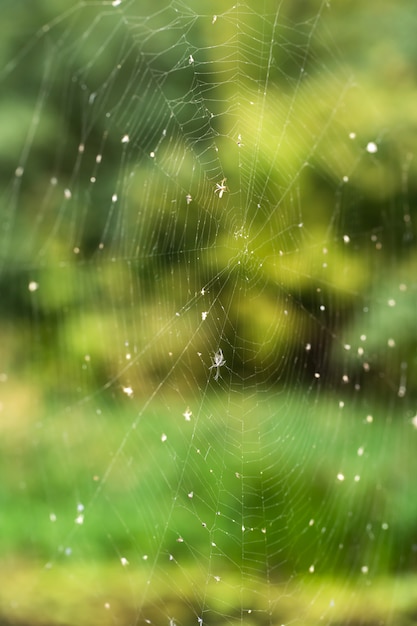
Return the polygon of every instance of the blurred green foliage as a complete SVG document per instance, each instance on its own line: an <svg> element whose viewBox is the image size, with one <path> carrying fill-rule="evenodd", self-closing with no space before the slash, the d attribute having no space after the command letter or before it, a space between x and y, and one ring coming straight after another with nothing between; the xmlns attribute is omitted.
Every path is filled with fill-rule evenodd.
<svg viewBox="0 0 417 626"><path fill-rule="evenodd" d="M367 422L362 410L338 410L334 399L323 396L319 403L290 393L264 397L263 403L248 400L232 409L224 396L208 402L198 415L199 428L184 420L175 404L161 403L142 413L138 428L131 429L137 403L127 400L124 407L93 412L90 404L69 415L52 415L47 420L6 432L1 448L2 500L9 503L2 520L1 549L5 558L16 554L37 559L82 560L87 553L93 561L122 555L132 563L146 556L150 566L166 567L167 554L182 564L198 561L200 568L231 573L237 580L245 567L276 581L305 574L313 564L318 575L361 576L362 565L375 577L415 568L416 560L414 546L416 510L413 482L407 479L416 472L416 458L411 453L411 442L404 442L404 426L397 421L388 427L382 410L373 415L373 422ZM246 431L238 456L235 450L236 433L229 425L244 419ZM78 503L86 504L82 532L73 532ZM123 454L117 454L118 446L124 441ZM387 437L390 457L387 463ZM132 431L126 442L126 430Z"/></svg>
<svg viewBox="0 0 417 626"><path fill-rule="evenodd" d="M417 114L415 17L413 0L345 3L287 2L247 2L242 13L225 9L223 0L181 3L127 2L117 10L108 4L38 1L16 19L16 3L5 4L1 25L0 171L5 187L1 197L0 268L3 407L12 426L2 445L3 496L9 503L19 488L25 493L2 518L2 550L42 557L69 534L77 512L68 492L92 504L79 553L103 557L133 545L134 554L165 552L177 557L188 549L177 541L184 528L190 528L189 545L204 546L205 528L192 523L216 511L204 483L205 499L199 502L197 462L188 461L193 482L179 495L188 504L187 488L196 490L195 508L176 506L168 532L156 522L170 510L172 494L179 483L179 460L188 459L190 436L175 424L170 410L158 406L117 457L117 448L138 418L121 389L131 385L136 399L153 398L163 382L177 394L175 402L215 389L216 403L198 435L203 443L224 435L222 390L279 392L265 413L256 415L265 446L247 474L264 478L245 482L245 520L257 527L262 489L268 501L266 533L271 546L269 568L277 578L315 566L327 574L357 570L365 562L385 573L415 568L415 501L405 483L416 467L402 464L404 423L411 419L417 394L416 180ZM214 458L212 469L222 475L223 517L215 522L218 534L228 538L229 568L242 568L241 526L233 521L244 503L235 497L236 451L226 437L224 458ZM360 472L356 434L365 417L362 408L387 402L389 417L380 419L366 441L373 472ZM221 343L226 359L219 384L212 381L211 356ZM331 471L343 456L346 475L362 474L358 484L340 485ZM246 558L256 560L265 548L264 537L249 535ZM335 396L352 400L349 418L333 417ZM118 458L99 496L92 474L102 478L113 458ZM109 416L87 412L99 396L108 407ZM60 521L53 534L45 520L54 508ZM279 430L299 434L281 449ZM167 432L171 454L162 454L160 432ZM221 200L213 191L224 177L228 188ZM392 438L391 462L386 466L386 438ZM306 499L299 496L300 483L312 486ZM284 387L295 392L296 401L279 395ZM311 393L319 372L319 401ZM306 450L307 432L319 446ZM284 452L277 472L276 447ZM365 149L370 141L377 142L377 153ZM239 454L250 458L250 441ZM328 555L329 562L317 563L317 556ZM101 534L101 519L106 519L106 535ZM318 522L306 531L309 518Z"/></svg>
<svg viewBox="0 0 417 626"><path fill-rule="evenodd" d="M262 10L250 4L242 15L217 3L198 3L198 13L166 2L155 15L151 3L130 2L118 10L90 5L54 4L44 1L32 6L30 19L12 20L14 6L7 7L3 24L3 99L0 112L2 177L7 180L20 163L25 173L3 194L2 318L17 321L10 355L24 350L29 327L38 338L35 360L41 386L47 379L55 389L63 385L62 370L88 356L94 386L120 373L125 343L144 356L134 382L146 395L149 383L167 375L173 365L166 353L181 361L189 333L206 356L220 339L233 346L235 372L283 383L293 375L292 361L282 368L281 354L292 352L304 361L298 377L308 383L315 369L336 388L347 361L342 345L357 343L359 335L373 336L364 358L348 358L348 367L359 376L366 356L377 374L367 388L381 391L380 378L399 379L398 362L408 362L408 394L415 397L417 387L412 312L416 308L414 236L416 116L415 55L410 3L363 4L354 2L317 9L316 3L285 3L275 23L275 2L264 2ZM186 364L202 382L207 376L207 369L189 349ZM226 175L229 190L220 201L214 194L215 183ZM215 285L204 304L195 297L205 285ZM197 322L203 305L211 312L204 330ZM364 150L371 139L379 145L374 157ZM41 286L37 293L24 293L31 279ZM372 323L362 314L365 300L372 311ZM385 349L389 338L394 340L397 357ZM387 296L396 299L397 309L385 306ZM317 312L321 302L330 311L327 316ZM308 342L314 346L308 359L303 350ZM119 143L124 133L129 132L130 144ZM219 14L215 29L209 16ZM244 128L241 148L235 141ZM398 284L405 285L406 293L398 293ZM242 31L236 40L237 20ZM369 27L378 17L378 29Z"/></svg>

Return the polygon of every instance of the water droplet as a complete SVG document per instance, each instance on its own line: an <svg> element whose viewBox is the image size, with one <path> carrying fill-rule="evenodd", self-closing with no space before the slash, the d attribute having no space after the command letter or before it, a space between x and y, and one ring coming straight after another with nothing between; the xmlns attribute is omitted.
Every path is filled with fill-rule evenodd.
<svg viewBox="0 0 417 626"><path fill-rule="evenodd" d="M366 147L366 151L371 154L375 154L378 150L378 147L376 143L371 141L370 143L369 141Z"/></svg>

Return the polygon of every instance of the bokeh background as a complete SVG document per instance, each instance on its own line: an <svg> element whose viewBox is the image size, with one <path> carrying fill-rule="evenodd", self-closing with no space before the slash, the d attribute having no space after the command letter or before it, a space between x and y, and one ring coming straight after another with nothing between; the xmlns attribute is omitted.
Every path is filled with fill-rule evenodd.
<svg viewBox="0 0 417 626"><path fill-rule="evenodd" d="M188 582L203 579L216 563L237 583L220 592L204 581L211 623L229 623L242 605L243 574L253 566L249 578L264 601L268 593L265 574L287 585L295 606L277 602L274 619L301 619L314 624L323 614L310 603L317 588L304 577L320 562L321 590L334 595L351 582L358 599L356 606L345 596L332 623L375 623L412 624L417 601L412 591L417 548L416 446L417 354L416 156L417 138L417 17L412 1L326 3L249 1L236 9L221 2L172 2L74 3L39 0L28 7L5 1L1 23L0 169L2 179L0 253L1 550L5 557L1 612L9 623L69 623L139 622L149 614L156 623L168 623L174 606L178 623L194 619L203 601ZM221 503L228 514L212 526L227 542L219 556L207 549L201 523ZM218 445L211 470L222 477L217 493L198 463L189 459L193 444L207 450ZM270 544L254 539L247 554L235 524L240 517L246 525L271 527ZM182 562L174 592L159 555L167 553ZM148 555L160 595L142 598ZM337 490L339 465L347 475L362 477L358 489ZM374 610L368 585L356 580L370 569L382 603ZM174 493L202 493L191 509L171 504ZM219 381L213 382L212 358L220 346L226 359ZM235 494L237 460L250 471L239 498ZM320 536L302 530L310 518L333 530ZM138 569L134 575L120 572L120 561L127 553ZM188 528L188 554L177 539ZM222 198L213 191L225 177L227 188ZM101 612L109 594L114 598L112 611ZM257 624L267 615L259 600ZM82 597L75 617L71 616L75 597ZM198 417L192 436L185 428ZM252 428L259 433L255 452ZM398 594L380 592L383 584ZM42 572L54 571L53 583Z"/></svg>

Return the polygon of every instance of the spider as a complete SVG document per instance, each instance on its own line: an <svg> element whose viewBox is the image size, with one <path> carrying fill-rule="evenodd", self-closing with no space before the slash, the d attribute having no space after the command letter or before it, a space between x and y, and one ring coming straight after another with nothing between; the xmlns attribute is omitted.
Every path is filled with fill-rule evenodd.
<svg viewBox="0 0 417 626"><path fill-rule="evenodd" d="M217 368L216 369L216 373L213 379L217 381L220 375L220 367L224 366L226 362L224 358L223 353L221 348L220 347L218 351L214 353L213 362L209 369Z"/></svg>
<svg viewBox="0 0 417 626"><path fill-rule="evenodd" d="M227 179L225 178L224 177L220 183L216 183L216 187L214 191L214 193L218 193L219 194L218 196L220 200L225 192L229 190L225 184Z"/></svg>

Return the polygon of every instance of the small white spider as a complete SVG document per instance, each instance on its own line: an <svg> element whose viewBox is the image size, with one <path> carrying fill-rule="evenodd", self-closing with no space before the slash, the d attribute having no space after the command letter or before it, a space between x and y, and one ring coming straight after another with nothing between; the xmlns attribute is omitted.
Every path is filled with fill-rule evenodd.
<svg viewBox="0 0 417 626"><path fill-rule="evenodd" d="M216 369L216 373L213 379L217 381L220 375L220 367L224 366L226 362L224 358L223 353L221 348L220 347L218 351L214 353L213 362L209 369L217 368Z"/></svg>
<svg viewBox="0 0 417 626"><path fill-rule="evenodd" d="M218 193L219 194L218 196L220 200L225 192L229 190L225 184L227 179L225 178L224 177L220 183L216 183L216 187L214 191L214 193Z"/></svg>

